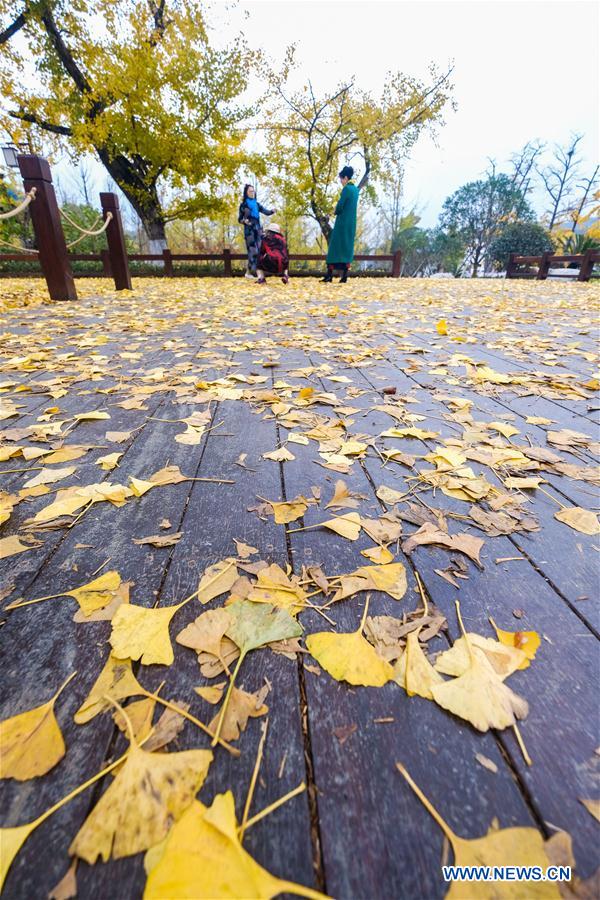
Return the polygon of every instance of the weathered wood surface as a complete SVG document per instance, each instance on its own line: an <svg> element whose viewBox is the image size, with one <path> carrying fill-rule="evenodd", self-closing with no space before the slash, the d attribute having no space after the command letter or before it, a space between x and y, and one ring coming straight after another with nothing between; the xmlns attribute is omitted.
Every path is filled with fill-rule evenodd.
<svg viewBox="0 0 600 900"><path fill-rule="evenodd" d="M268 405L225 399L211 405L211 423L198 445L174 443L178 420L206 407L178 400L188 382L268 374L267 388L282 384L338 393L356 409L350 433L377 436L395 421L378 409L388 385L417 401L408 407L441 436L436 440L394 439L393 446L422 457L443 440L461 435L434 394L470 398L476 421L507 421L520 431L513 443L545 446L545 428L525 422L527 415L547 416L555 429L571 428L597 438L592 402L477 390L469 383L452 384L430 371L460 352L501 372L562 372L482 331L478 343L449 346L424 327L424 315L398 323L393 306L371 304L381 329L361 318L358 332L346 330L356 307L369 301L356 286L347 302L338 291L334 300L349 317L340 322L326 289L316 288L309 318L296 300L242 286L239 303L219 312L219 287L207 293L202 284L197 293L210 315L160 307L161 287L150 287L144 302L111 294L107 341L97 346L85 342L104 328L101 299L71 307L19 310L3 317L2 330L18 335L55 333L52 352L33 363L34 371L4 367L0 381L14 381L3 394L24 406L1 430L31 425L54 401L35 392L61 368L69 392L55 401L65 421L82 410L107 409L112 419L77 423L65 442L97 445L76 463L77 471L57 487L147 476L167 464L177 464L186 476L234 480L234 484L194 481L158 488L118 509L107 503L94 505L73 528L38 532L43 546L0 562L0 585L9 600L41 596L85 582L103 565L132 580L131 602L147 606L170 606L194 590L205 567L235 552L234 538L258 548L258 557L300 573L303 565L320 563L328 575L351 571L366 562L359 551L373 545L364 533L353 544L324 529L296 531L331 516L323 507L340 476L363 498L360 515L379 516L386 508L374 493L381 485L410 492L416 471L381 459L372 449L344 477L321 467L317 443L289 444L296 461L282 464L261 459L288 436ZM435 572L448 566L448 551L430 546L395 555L407 568L409 588L402 602L373 591L370 614L401 615L420 606L414 571L420 574L430 598L448 619L449 635L435 637L428 649L435 654L459 636L453 601L460 596L466 627L489 636L489 614L501 628L537 630L544 640L532 666L510 677L512 688L528 700L531 713L519 727L534 764L527 767L512 732L482 734L420 697L409 698L393 683L377 690L338 684L305 653L295 661L265 650L247 656L237 685L253 691L270 682L268 738L252 810L261 810L304 780L310 788L249 830L244 844L254 857L276 875L321 889L338 898L442 897L443 835L394 767L401 760L457 834L480 837L496 817L501 826L532 825L549 837L558 827L572 834L579 875L589 877L598 865L598 824L579 801L596 795L593 759L598 742L598 540L573 531L552 518L559 506L539 491L529 496L541 530L491 538L457 521L450 528L483 537L482 571L469 561L459 592ZM65 598L3 613L0 713L2 720L47 699L73 670L78 675L55 709L69 752L47 776L23 783L3 781L2 826L30 821L121 752L127 744L107 713L81 728L72 719L107 657L108 623L74 624L75 602ZM68 846L106 785L107 779L53 816L30 837L12 866L4 893L15 900L45 897L69 867ZM175 644L176 665L135 667L142 684L169 699L192 703L191 712L207 723L215 711L191 689L203 682L194 652ZM232 788L241 815L260 737L260 720L251 720L236 759L218 748L201 800ZM131 898L143 894L143 860L139 857L78 868L79 897ZM283 527L248 510L263 499L278 500L310 495L313 485L322 489L321 507L311 506L302 520ZM545 489L562 504L599 508L595 485L545 471ZM120 409L125 385L147 385L158 368L175 377L170 389L148 395L143 409ZM131 539L156 533L164 516L184 535L176 546L161 549L135 545ZM328 610L340 631L356 630L366 598L362 595ZM17 492L37 463L11 459L0 465L3 490ZM49 500L49 495L19 503L0 535L10 535ZM189 721L171 749L207 746L207 739ZM296 369L323 364L350 380L343 388L321 375L298 377ZM429 504L461 516L466 504L438 493L425 495ZM577 335L576 319L569 313L559 329L591 353L591 335ZM587 358L569 355L563 365L582 382L592 374ZM194 602L177 614L171 629L172 638L203 610ZM331 629L318 613L307 609L300 618L306 633ZM561 455L565 462L592 467L595 456L586 448ZM105 473L95 464L99 456L122 451L118 469ZM107 444L104 432L136 429L124 444ZM335 418L335 408L316 402L310 411ZM530 332L543 350L544 330L532 320ZM276 296L279 311L266 316L260 306ZM2 361L25 355L8 342ZM494 485L502 485L496 473L474 464ZM475 760L481 754L498 767L494 773ZM235 463L246 452L246 469ZM404 538L416 527L404 524Z"/></svg>

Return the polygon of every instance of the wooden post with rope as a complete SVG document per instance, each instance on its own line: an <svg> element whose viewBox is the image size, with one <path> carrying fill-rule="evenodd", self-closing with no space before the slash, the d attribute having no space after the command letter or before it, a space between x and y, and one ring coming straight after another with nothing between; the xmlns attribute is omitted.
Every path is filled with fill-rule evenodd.
<svg viewBox="0 0 600 900"><path fill-rule="evenodd" d="M105 220L110 212L112 217L108 225L106 233L112 271L116 290L132 289L124 232L120 210L119 199L115 193L107 192L100 192L100 198L103 215Z"/></svg>
<svg viewBox="0 0 600 900"><path fill-rule="evenodd" d="M19 154L17 160L26 193L36 188L35 199L30 205L31 222L34 230L41 268L45 278L51 299L60 301L77 300L77 295L55 193L49 164L47 160L36 155Z"/></svg>

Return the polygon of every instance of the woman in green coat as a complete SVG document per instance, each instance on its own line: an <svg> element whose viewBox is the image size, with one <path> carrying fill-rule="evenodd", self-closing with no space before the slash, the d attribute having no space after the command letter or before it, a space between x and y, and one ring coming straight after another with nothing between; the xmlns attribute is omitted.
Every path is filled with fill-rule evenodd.
<svg viewBox="0 0 600 900"><path fill-rule="evenodd" d="M336 219L330 239L326 261L327 265L327 274L321 281L332 282L334 270L342 270L340 282L345 283L348 277L348 268L354 257L354 243L355 239L359 190L351 180L354 174L353 167L346 166L340 171L339 176L343 189L335 210Z"/></svg>

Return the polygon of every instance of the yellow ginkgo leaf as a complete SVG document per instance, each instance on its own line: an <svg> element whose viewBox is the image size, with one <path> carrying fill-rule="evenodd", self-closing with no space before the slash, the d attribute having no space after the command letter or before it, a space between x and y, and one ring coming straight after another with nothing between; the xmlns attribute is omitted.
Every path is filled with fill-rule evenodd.
<svg viewBox="0 0 600 900"><path fill-rule="evenodd" d="M37 820L33 822L25 825L9 828L4 828L0 829L0 891L2 888L6 877L14 859L25 841L39 823Z"/></svg>
<svg viewBox="0 0 600 900"><path fill-rule="evenodd" d="M48 809L32 822L16 827L0 829L0 891L1 891L6 877L14 859L25 841L34 830L51 816L74 798L119 766L126 757L120 757L85 782L74 789L68 794Z"/></svg>
<svg viewBox="0 0 600 900"><path fill-rule="evenodd" d="M7 521L9 519L14 507L19 501L19 497L3 491L0 494L0 525Z"/></svg>
<svg viewBox="0 0 600 900"><path fill-rule="evenodd" d="M265 602L279 608L285 609L291 614L295 616L302 610L306 602L306 593L295 581L291 580L278 564L273 564L258 571L257 581L248 595L247 599L254 602Z"/></svg>
<svg viewBox="0 0 600 900"><path fill-rule="evenodd" d="M263 454L263 458L266 459L278 462L292 461L295 460L295 456L285 447L281 447L276 450L268 452Z"/></svg>
<svg viewBox="0 0 600 900"><path fill-rule="evenodd" d="M206 568L200 579L198 588L196 595L199 601L204 604L230 590L230 589L238 578L238 574L236 566L236 562L234 558L228 557Z"/></svg>
<svg viewBox="0 0 600 900"><path fill-rule="evenodd" d="M304 497L298 497L293 500L286 502L279 502L269 501L273 510L274 516L274 520L276 524L286 524L295 521L303 516L307 508L307 504Z"/></svg>
<svg viewBox="0 0 600 900"><path fill-rule="evenodd" d="M130 725L136 742L140 745L152 730L152 720L157 701L152 697L144 697L143 699L132 702L127 705L126 710L127 719L120 709L116 710L113 716L114 721L120 730L127 735L128 731L128 725Z"/></svg>
<svg viewBox="0 0 600 900"><path fill-rule="evenodd" d="M195 650L198 654L207 652L221 659L221 642L231 622L231 618L223 607L204 612L177 634L176 639L177 643Z"/></svg>
<svg viewBox="0 0 600 900"><path fill-rule="evenodd" d="M74 721L78 724L84 724L88 722L100 713L112 706L108 698L118 701L128 697L145 693L132 672L130 659L121 659L111 654L91 689L87 697L74 715Z"/></svg>
<svg viewBox="0 0 600 900"><path fill-rule="evenodd" d="M305 400L309 400L313 395L315 391L313 387L305 387L298 390L298 395L299 399Z"/></svg>
<svg viewBox="0 0 600 900"><path fill-rule="evenodd" d="M310 634L306 639L306 646L310 653L329 674L338 681L344 681L356 685L380 687L394 678L394 672L392 666L378 655L373 647L362 635L368 608L367 600L359 628L355 632L347 633L323 632Z"/></svg>
<svg viewBox="0 0 600 900"><path fill-rule="evenodd" d="M198 900L237 900L242 897L258 900L269 900L281 894L290 894L314 900L328 900L325 896L309 888L276 878L256 863L240 844L233 795L229 792L215 796L212 806L207 808L199 801L194 801L173 826L163 844L146 853L145 866L148 876L143 896L144 900L163 900L188 897Z"/></svg>
<svg viewBox="0 0 600 900"><path fill-rule="evenodd" d="M46 455L44 462L47 464L55 464L72 461L79 458L88 452L88 447L83 445L66 445Z"/></svg>
<svg viewBox="0 0 600 900"><path fill-rule="evenodd" d="M73 418L77 421L84 421L107 420L111 418L107 412L103 411L90 411L76 414Z"/></svg>
<svg viewBox="0 0 600 900"><path fill-rule="evenodd" d="M468 721L480 731L486 731L490 728L502 729L515 725L515 718L523 719L528 714L528 705L526 701L511 690L496 673L482 652L473 646L463 627L459 603L455 600L461 629L466 639L466 644L469 655L469 667L461 676L431 687L433 698L443 708Z"/></svg>
<svg viewBox="0 0 600 900"><path fill-rule="evenodd" d="M446 336L448 332L447 331L447 323L445 319L440 319L436 324L436 330L438 334L442 336Z"/></svg>
<svg viewBox="0 0 600 900"><path fill-rule="evenodd" d="M524 866L531 867L538 866L545 871L552 861L547 855L543 837L536 829L529 827L515 827L503 829L491 829L482 838L466 839L456 835L422 792L401 763L397 762L396 767L442 830L451 845L454 856L454 865L458 867L476 866L487 867ZM467 894L461 881L455 881L445 896L445 900L463 900L468 894L469 900L522 900L524 894L522 885L517 881L471 882ZM558 900L561 896L557 884L550 881L532 882L527 883L526 897L535 900Z"/></svg>
<svg viewBox="0 0 600 900"><path fill-rule="evenodd" d="M523 477L511 476L504 479L504 484L508 489L530 490L538 488L540 484L545 483L545 479L535 476Z"/></svg>
<svg viewBox="0 0 600 900"><path fill-rule="evenodd" d="M140 661L145 665L170 665L175 660L169 632L170 621L183 604L162 608L149 608L128 604L120 606L112 620L112 629L109 641L116 657Z"/></svg>
<svg viewBox="0 0 600 900"><path fill-rule="evenodd" d="M69 596L76 600L83 614L88 617L94 612L108 606L114 599L121 585L121 579L119 573L114 569L98 577L90 582L72 590L26 601L15 601L6 608L12 609L34 604L48 600L65 596Z"/></svg>
<svg viewBox="0 0 600 900"><path fill-rule="evenodd" d="M347 485L343 480L340 479L336 481L334 494L331 500L325 505L324 509L333 508L356 508L359 504L359 499L353 498Z"/></svg>
<svg viewBox="0 0 600 900"><path fill-rule="evenodd" d="M386 548L388 547L380 546L370 548L360 551L361 555L378 565L384 565L393 561L395 555Z"/></svg>
<svg viewBox="0 0 600 900"><path fill-rule="evenodd" d="M0 539L0 560L7 558L32 549L41 545L40 542L25 544L18 535L11 535ZM7 609L11 608L11 604L5 608Z"/></svg>
<svg viewBox="0 0 600 900"><path fill-rule="evenodd" d="M396 600L400 600L406 592L407 588L407 579L405 566L401 563L389 563L379 565L365 566L358 569L352 574L356 576L368 578L371 583L373 589L384 592Z"/></svg>
<svg viewBox="0 0 600 900"><path fill-rule="evenodd" d="M318 524L322 527L328 528L346 539L353 541L357 540L359 536L361 527L361 523L359 514L355 512L351 512L334 518Z"/></svg>
<svg viewBox="0 0 600 900"><path fill-rule="evenodd" d="M76 466L69 466L67 467L54 469L45 467L35 476L24 483L23 488L30 488L53 483L69 476L76 471Z"/></svg>
<svg viewBox="0 0 600 900"><path fill-rule="evenodd" d="M421 628L407 634L406 650L396 664L394 672L395 680L405 689L408 696L418 695L426 699L433 700L432 690L435 685L443 683L443 679L433 667L427 658L419 642L418 636Z"/></svg>
<svg viewBox="0 0 600 900"><path fill-rule="evenodd" d="M525 669L530 665L530 661L534 659L537 651L541 643L540 635L534 631L519 631L515 632L505 631L498 628L491 616L490 621L496 632L499 641L506 646L510 648L515 648L523 652L525 657L518 666L519 669Z"/></svg>
<svg viewBox="0 0 600 900"><path fill-rule="evenodd" d="M129 479L129 484L133 494L137 497L141 497L152 488L156 487L157 485L150 481L137 478L130 476Z"/></svg>
<svg viewBox="0 0 600 900"><path fill-rule="evenodd" d="M268 706L261 702L260 692L250 693L234 687L231 694L221 725L220 732L221 737L228 742L237 741L241 732L245 731L249 719L265 715L268 711ZM215 732L219 724L220 712L218 712L208 726L211 731Z"/></svg>
<svg viewBox="0 0 600 900"><path fill-rule="evenodd" d="M395 427L383 432L381 436L385 437L400 438L409 437L421 440L433 439L438 437L440 433L424 430L416 427L398 428Z"/></svg>
<svg viewBox="0 0 600 900"><path fill-rule="evenodd" d="M0 722L0 779L14 778L19 781L24 781L44 774L51 770L65 754L65 743L54 713L54 706L60 694L76 673L72 673L49 701L44 704Z"/></svg>
<svg viewBox="0 0 600 900"><path fill-rule="evenodd" d="M122 452L117 452L108 454L98 458L95 463L100 466L104 471L110 471L116 467L120 458L123 455Z"/></svg>
<svg viewBox="0 0 600 900"><path fill-rule="evenodd" d="M597 515L593 511L578 507L566 507L554 513L554 518L576 530L587 535L594 536L600 533L600 522Z"/></svg>
<svg viewBox="0 0 600 900"><path fill-rule="evenodd" d="M489 428L494 430L501 434L506 438L519 434L519 430L513 426L505 423L499 422L491 422L488 426Z"/></svg>
<svg viewBox="0 0 600 900"><path fill-rule="evenodd" d="M213 757L211 751L198 749L172 753L150 753L134 743L116 777L84 822L69 849L69 854L78 856L92 865L100 855L104 862L111 858L117 859L146 850L165 838L173 824L193 801L206 776Z"/></svg>
<svg viewBox="0 0 600 900"><path fill-rule="evenodd" d="M500 679L503 680L520 668L524 668L527 661L524 651L511 643L503 642L484 637L475 633L468 633L467 637L461 637L455 641L452 647L438 656L435 665L436 670L444 674L457 677L463 675L469 668L471 661L469 645L475 650L482 653Z"/></svg>

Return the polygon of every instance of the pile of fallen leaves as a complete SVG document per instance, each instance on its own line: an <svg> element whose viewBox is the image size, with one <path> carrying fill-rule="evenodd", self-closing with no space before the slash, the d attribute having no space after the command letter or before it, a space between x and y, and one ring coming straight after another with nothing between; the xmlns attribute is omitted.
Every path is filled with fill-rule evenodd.
<svg viewBox="0 0 600 900"><path fill-rule="evenodd" d="M197 573L197 590L174 603L149 607L113 567L85 582L65 575L52 596L20 596L12 573L3 588L4 614L18 617L20 608L35 606L42 625L47 603L71 603L84 642L87 622L108 622L105 663L73 719L79 728L93 728L97 716L111 716L128 741L128 750L31 822L2 830L2 880L30 832L73 798L111 772L112 780L73 838L69 851L75 861L66 877L72 891L78 858L89 864L145 852L146 896L270 897L282 892L317 898L317 891L276 879L241 847L245 831L271 810L250 815L255 779L250 783L241 823L236 820L234 798L245 786L235 785L205 805L195 797L210 776L214 753L244 753L244 733L254 718L264 722L254 773L260 769L271 683L251 693L238 686L248 653L273 653L305 658L305 668L351 685L378 689L392 682L410 698L418 694L479 731L513 728L526 762L531 763L517 723L528 715L528 702L506 684L511 675L534 664L542 641L536 630L501 630L492 619L487 635L465 630L457 594L456 608L442 612L414 569L413 551L428 544L447 551L447 566L434 570L444 587L485 575L481 550L496 537L541 530L535 500L540 492L555 501L555 521L587 538L600 534L596 509L574 506L547 483L553 475L598 488L598 470L588 460L600 449L595 435L564 428L545 416L527 416L541 441L522 435L511 412L491 422L473 398L532 397L597 404L596 356L575 341L559 350L561 325L577 317L580 335L593 335L590 286L572 285L576 301L562 285L543 283L544 297L560 314L550 340L520 333L518 318L503 322L509 305L528 323L548 314L528 284L409 282L419 299L410 330L393 308L398 294L408 287L390 280L348 285L343 295L304 281L269 293L240 282L155 280L116 298L107 285L84 284L80 303L49 307L13 331L12 307L43 302L38 286L5 282L2 322L4 343L0 385L0 459L11 488L0 492L0 559L14 562L43 546L47 532L79 527L84 542L86 515L97 503L119 509L189 480L235 485L235 472L202 479L169 462L169 446L155 469L119 478L120 461L141 430L154 427L149 405L160 396L195 410L170 421L173 445L199 446L217 426L215 410L225 404L244 404L255 416L276 422L279 444L256 461L251 438L235 464L247 471L303 466L300 448L314 449L314 482L307 496L279 499L260 496L242 514L279 526L287 535L323 528L343 542L369 541L348 571L340 572L334 558L294 570L287 559L261 558L260 550L236 539L230 553ZM21 697L21 712L3 720L0 733L0 776L22 781L45 776L70 755L53 710L77 683L75 673L35 699ZM451 832L399 762L398 768L435 817L451 843L457 864L549 864L554 857L535 828L503 829L469 842ZM198 658L198 684L190 683L188 697L169 698L144 686L145 667L178 665L173 642ZM351 376L397 355L405 373L438 377L429 397L383 385L373 391ZM378 485L379 515L366 510L371 497L354 492L346 481L369 460L397 476L397 487ZM186 536L165 518L145 534L121 538L151 551L174 546ZM497 370L468 348L481 342L515 362L514 371ZM355 605L357 630L343 633L332 618L339 603ZM179 751L173 746L186 723L197 731L198 749ZM399 602L397 615L378 615L373 610L382 595ZM131 414L131 429L110 428L113 407ZM469 290L470 312L457 311L457 297ZM90 422L105 430L100 442L85 435ZM203 718L189 712L197 696L205 703ZM250 369L236 363L237 352L252 353ZM41 400L26 417L23 396ZM286 352L304 356L302 366L286 362ZM451 645L448 617L461 634ZM317 615L323 624L320 631L305 624ZM159 351L172 353L170 365L162 364ZM62 410L76 396L78 412ZM284 803L305 788L303 784L279 801ZM417 578L418 594L408 591L411 577ZM199 293L210 316L196 306Z"/></svg>

